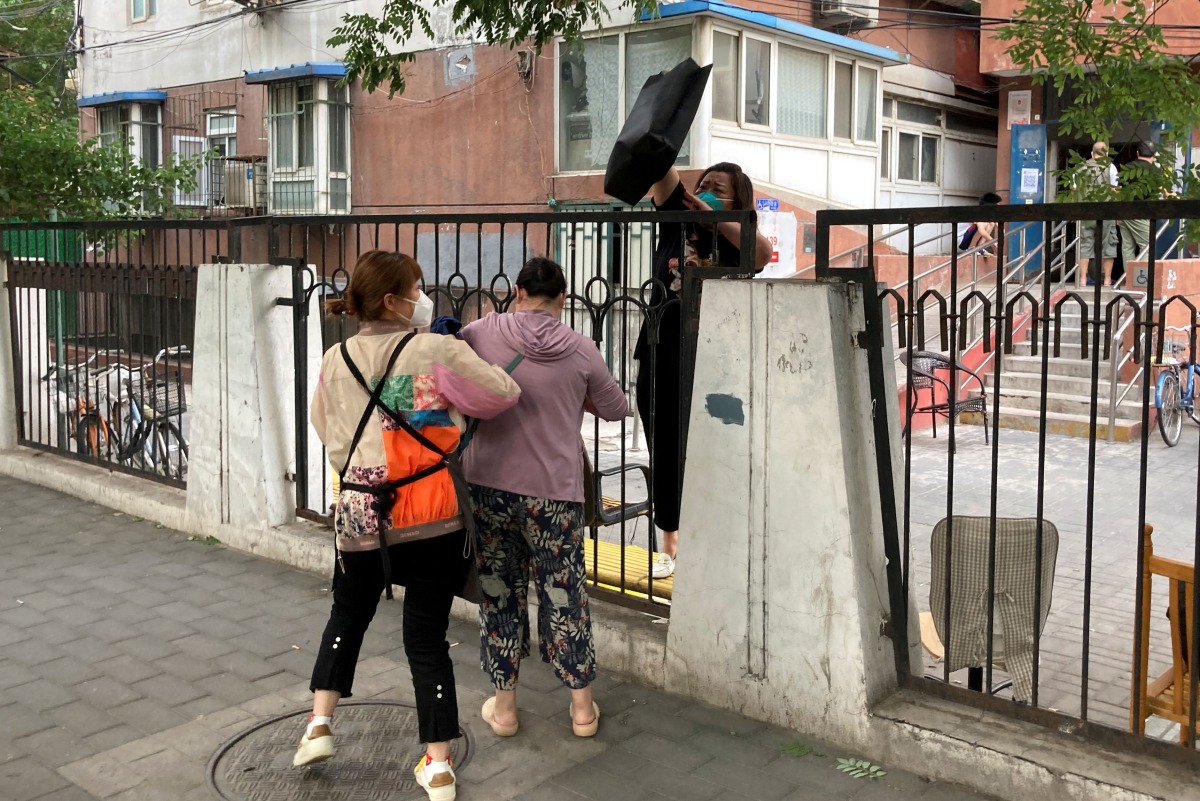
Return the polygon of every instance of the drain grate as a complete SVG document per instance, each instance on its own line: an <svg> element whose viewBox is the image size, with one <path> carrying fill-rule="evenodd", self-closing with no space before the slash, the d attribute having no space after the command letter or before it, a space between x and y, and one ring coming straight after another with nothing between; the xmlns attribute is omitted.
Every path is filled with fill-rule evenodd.
<svg viewBox="0 0 1200 801"><path fill-rule="evenodd" d="M425 791L416 784L411 770L425 750L417 735L417 713L414 707L392 702L344 702L338 706L335 730L337 752L332 760L306 768L292 768L293 754L310 710L306 708L271 718L235 735L217 750L208 764L208 783L218 797L230 801L400 801L425 799ZM472 750L472 737L464 727L464 736L451 744L456 771L467 764Z"/></svg>

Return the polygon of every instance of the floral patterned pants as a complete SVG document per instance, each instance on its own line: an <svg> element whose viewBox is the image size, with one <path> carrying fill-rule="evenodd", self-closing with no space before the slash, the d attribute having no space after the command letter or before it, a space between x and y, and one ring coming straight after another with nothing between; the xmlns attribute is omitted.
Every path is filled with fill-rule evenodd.
<svg viewBox="0 0 1200 801"><path fill-rule="evenodd" d="M471 493L479 539L478 562L483 601L480 606L481 630L481 666L498 690L516 689L521 659L531 653L527 600L529 573L532 566L538 601L538 630L541 658L552 666L559 679L570 689L583 689L596 678L595 655L587 593L583 543L582 504L527 496L472 484Z"/></svg>

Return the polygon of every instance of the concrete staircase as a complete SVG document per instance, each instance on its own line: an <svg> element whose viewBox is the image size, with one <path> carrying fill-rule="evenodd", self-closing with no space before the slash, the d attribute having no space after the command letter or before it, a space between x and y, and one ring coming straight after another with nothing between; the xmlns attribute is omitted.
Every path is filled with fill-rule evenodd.
<svg viewBox="0 0 1200 801"><path fill-rule="evenodd" d="M1090 413L1093 391L1097 397L1096 436L1102 439L1109 439L1109 403L1112 391L1109 359L1101 357L1093 390L1092 333L1088 332L1088 359L1081 358L1081 309L1072 301L1063 306L1060 356L1053 356L1054 322L1051 323L1046 402L1047 431L1054 433L1087 438L1091 430ZM1001 427L1037 431L1040 425L1041 410L1042 338L1030 327L1014 344L1014 353L1002 355L1000 383L999 422ZM1111 438L1117 441L1132 441L1139 435L1141 423L1141 395L1135 388L1117 408ZM994 396L994 365L985 365L989 415L997 412L991 408ZM1102 310L1114 296L1113 289L1105 288L1101 296ZM1038 335L1038 355L1033 355L1030 339ZM1103 339L1100 346L1103 357L1112 344ZM972 422L983 423L980 415L971 415ZM1090 290L1086 299L1091 304Z"/></svg>

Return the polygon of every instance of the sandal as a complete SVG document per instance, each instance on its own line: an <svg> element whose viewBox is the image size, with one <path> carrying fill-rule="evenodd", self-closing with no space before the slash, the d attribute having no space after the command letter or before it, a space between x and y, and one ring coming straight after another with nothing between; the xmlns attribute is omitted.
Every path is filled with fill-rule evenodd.
<svg viewBox="0 0 1200 801"><path fill-rule="evenodd" d="M485 701L482 708L482 718L484 722L488 724L496 735L502 737L512 737L518 733L519 726L519 722L508 725L503 725L495 722L494 717L495 697L493 696Z"/></svg>
<svg viewBox="0 0 1200 801"><path fill-rule="evenodd" d="M569 706L569 714L572 720L572 729L575 736L580 737L592 737L597 733L600 716L600 711L596 702L593 702L592 707L594 715L593 719L587 723L578 723L574 721L572 708Z"/></svg>

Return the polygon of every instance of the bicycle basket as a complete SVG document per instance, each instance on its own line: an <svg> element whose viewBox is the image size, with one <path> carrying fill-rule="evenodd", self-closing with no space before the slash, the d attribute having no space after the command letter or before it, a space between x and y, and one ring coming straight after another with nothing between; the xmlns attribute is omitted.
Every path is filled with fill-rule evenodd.
<svg viewBox="0 0 1200 801"><path fill-rule="evenodd" d="M162 380L156 380L153 385L150 399L150 403L157 416L161 417L180 416L186 409L186 399L181 372Z"/></svg>

